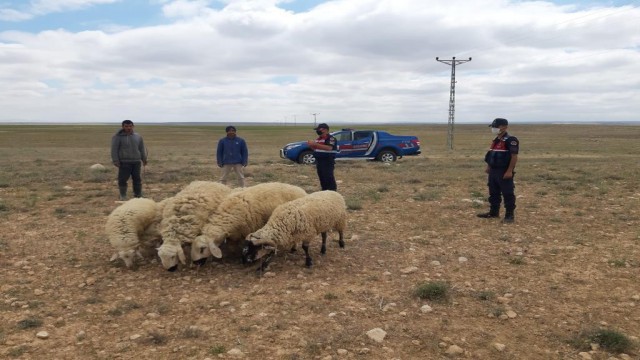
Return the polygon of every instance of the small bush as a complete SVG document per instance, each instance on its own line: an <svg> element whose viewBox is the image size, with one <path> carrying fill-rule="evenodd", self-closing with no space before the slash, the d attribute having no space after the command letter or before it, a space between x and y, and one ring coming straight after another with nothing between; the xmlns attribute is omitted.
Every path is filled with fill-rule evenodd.
<svg viewBox="0 0 640 360"><path fill-rule="evenodd" d="M351 198L347 198L345 202L346 202L347 208L350 210L361 210L362 208L362 204L360 200L358 199Z"/></svg>
<svg viewBox="0 0 640 360"><path fill-rule="evenodd" d="M614 260L610 260L609 263L611 266L618 267L625 267L626 265L626 261L621 259L616 259Z"/></svg>
<svg viewBox="0 0 640 360"><path fill-rule="evenodd" d="M191 326L184 330L183 337L186 338L194 339L196 338L200 338L204 333L202 330L194 326Z"/></svg>
<svg viewBox="0 0 640 360"><path fill-rule="evenodd" d="M28 348L28 347L24 345L20 345L12 348L8 351L8 355L15 358L20 357L25 353L27 352Z"/></svg>
<svg viewBox="0 0 640 360"><path fill-rule="evenodd" d="M441 194L437 191L433 190L433 191L426 192L422 191L418 193L414 194L412 198L417 201L433 201L437 200L441 198Z"/></svg>
<svg viewBox="0 0 640 360"><path fill-rule="evenodd" d="M583 331L573 338L569 339L568 343L581 350L586 350L590 349L590 344L594 343L599 345L603 349L610 352L619 353L626 353L632 350L633 344L631 340L625 335L615 330L603 329L592 329Z"/></svg>
<svg viewBox="0 0 640 360"><path fill-rule="evenodd" d="M324 299L329 300L334 300L338 299L338 296L332 293L327 293L324 295Z"/></svg>
<svg viewBox="0 0 640 360"><path fill-rule="evenodd" d="M226 353L224 345L216 344L209 349L209 354L212 355L216 355Z"/></svg>
<svg viewBox="0 0 640 360"><path fill-rule="evenodd" d="M120 316L124 314L124 312L122 309L118 308L114 308L107 311L107 314L113 316Z"/></svg>
<svg viewBox="0 0 640 360"><path fill-rule="evenodd" d="M414 294L420 298L435 301L443 301L449 298L449 285L444 282L429 282L421 284L415 289Z"/></svg>
<svg viewBox="0 0 640 360"><path fill-rule="evenodd" d="M43 324L42 320L41 320L37 318L29 318L21 320L17 323L18 328L21 329L26 329L35 328L40 326Z"/></svg>
<svg viewBox="0 0 640 360"><path fill-rule="evenodd" d="M619 332L612 330L600 329L593 332L590 337L590 341L599 344L603 348L609 351L618 353L622 353L626 352L632 348L632 343L630 339L625 335Z"/></svg>
<svg viewBox="0 0 640 360"><path fill-rule="evenodd" d="M153 331L148 333L148 338L145 340L149 343L155 345L163 345L167 343L168 341L166 336L158 332Z"/></svg>
<svg viewBox="0 0 640 360"><path fill-rule="evenodd" d="M476 294L476 298L483 301L487 301L491 300L495 298L495 294L493 292L489 291L481 291Z"/></svg>
<svg viewBox="0 0 640 360"><path fill-rule="evenodd" d="M497 306L493 308L491 314L495 317L497 318L504 314L505 312L506 311L504 307L500 306Z"/></svg>

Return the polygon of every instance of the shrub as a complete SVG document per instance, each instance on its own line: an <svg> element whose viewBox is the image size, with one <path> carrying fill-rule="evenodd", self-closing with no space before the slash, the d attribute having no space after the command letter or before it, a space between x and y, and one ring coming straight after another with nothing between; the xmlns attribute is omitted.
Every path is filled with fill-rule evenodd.
<svg viewBox="0 0 640 360"><path fill-rule="evenodd" d="M619 353L625 353L631 351L633 347L632 341L625 335L615 330L603 329L593 329L584 331L568 341L572 345L577 348L586 350L590 348L590 344L594 343L599 345L603 349L610 352Z"/></svg>
<svg viewBox="0 0 640 360"><path fill-rule="evenodd" d="M345 202L346 202L347 208L350 210L361 210L362 208L362 204L360 200L359 199L351 198L347 198Z"/></svg>
<svg viewBox="0 0 640 360"><path fill-rule="evenodd" d="M209 350L209 354L212 355L216 355L225 353L225 349L224 345L217 344L217 345L212 346Z"/></svg>
<svg viewBox="0 0 640 360"><path fill-rule="evenodd" d="M609 351L618 353L622 353L626 352L632 348L632 343L630 339L625 335L621 333L614 330L600 329L590 334L589 341L599 344L603 348Z"/></svg>
<svg viewBox="0 0 640 360"><path fill-rule="evenodd" d="M418 285L414 291L414 294L420 298L435 301L442 301L446 300L449 296L449 285L445 282L429 282Z"/></svg>
<svg viewBox="0 0 640 360"><path fill-rule="evenodd" d="M35 328L41 326L43 322L40 319L36 318L25 318L27 319L20 320L17 324L18 328L20 329L24 329Z"/></svg>

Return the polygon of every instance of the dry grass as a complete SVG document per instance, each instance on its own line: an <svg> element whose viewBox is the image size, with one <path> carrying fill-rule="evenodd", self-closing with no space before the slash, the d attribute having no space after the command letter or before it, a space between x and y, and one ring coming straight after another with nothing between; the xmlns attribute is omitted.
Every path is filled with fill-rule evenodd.
<svg viewBox="0 0 640 360"><path fill-rule="evenodd" d="M423 155L388 165L372 162L339 162L336 168L339 189L350 206L348 237L358 235L341 250L332 240L325 257L319 255L319 242L312 246L315 268L305 270L303 254L279 254L271 266L272 277L257 278L252 268L245 268L231 259L198 270L185 268L176 273L164 272L158 264L143 264L133 272L108 261L112 251L102 231L106 216L117 206L116 170L109 166L109 143L117 126L0 126L0 220L4 226L0 236L0 316L0 357L81 359L206 359L238 349L251 359L323 359L327 358L406 359L441 359L453 343L464 349L463 359L577 359L585 344L584 329L613 330L615 344L626 338L625 347L607 346L600 335L601 348L592 353L593 359L608 359L622 348L632 358L638 358L640 275L640 199L639 182L640 126L520 125L511 126L523 145L516 176L518 204L514 226L474 217L487 206L471 201L487 197L482 158L492 136L485 126L457 126L454 152L446 151L446 126L380 126L395 134L417 134L423 142ZM215 180L220 175L213 158L217 139L223 135L222 127L137 125L151 153L143 191L155 201L170 196L192 180ZM288 182L313 192L319 188L314 168L279 159L277 150L287 142L313 137L310 128L240 126L238 134L247 140L250 152L249 185L269 181ZM446 302L416 296L416 288L429 283L447 283ZM378 326L388 333L382 345L370 340L365 332ZM98 162L108 166L105 172L91 172L88 167ZM45 329L51 336L46 340L36 339L35 334ZM427 303L434 311L424 314L419 309ZM494 343L506 344L504 351L495 350Z"/></svg>

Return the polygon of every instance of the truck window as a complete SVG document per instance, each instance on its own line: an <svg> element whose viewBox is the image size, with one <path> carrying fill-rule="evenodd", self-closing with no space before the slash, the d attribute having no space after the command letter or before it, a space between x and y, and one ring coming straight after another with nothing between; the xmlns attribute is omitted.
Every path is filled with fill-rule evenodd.
<svg viewBox="0 0 640 360"><path fill-rule="evenodd" d="M372 136L372 132L370 131L357 131L355 132L354 133L354 140L359 140L369 138L373 137Z"/></svg>
<svg viewBox="0 0 640 360"><path fill-rule="evenodd" d="M351 132L349 131L343 131L333 134L337 141L350 141L351 139Z"/></svg>

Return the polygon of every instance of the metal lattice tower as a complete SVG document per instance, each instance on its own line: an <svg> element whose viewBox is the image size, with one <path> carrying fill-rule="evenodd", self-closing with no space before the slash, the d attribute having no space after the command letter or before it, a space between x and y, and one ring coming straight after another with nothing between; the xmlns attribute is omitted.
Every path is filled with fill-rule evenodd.
<svg viewBox="0 0 640 360"><path fill-rule="evenodd" d="M450 93L449 106L448 127L447 146L449 150L453 150L454 125L455 121L455 69L457 65L471 61L472 59L470 56L468 60L458 60L454 57L450 60L441 60L436 56L436 60L440 62L451 66L451 78Z"/></svg>

